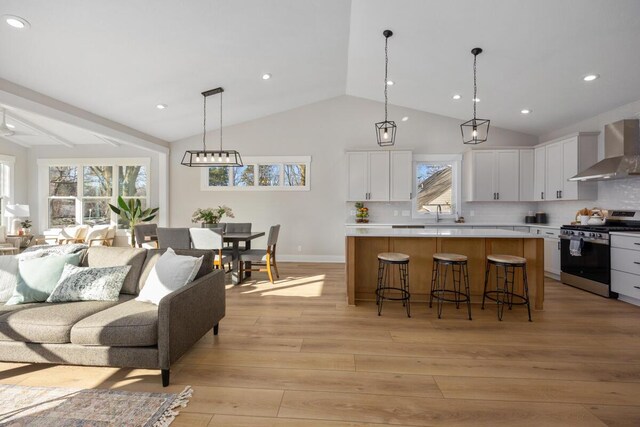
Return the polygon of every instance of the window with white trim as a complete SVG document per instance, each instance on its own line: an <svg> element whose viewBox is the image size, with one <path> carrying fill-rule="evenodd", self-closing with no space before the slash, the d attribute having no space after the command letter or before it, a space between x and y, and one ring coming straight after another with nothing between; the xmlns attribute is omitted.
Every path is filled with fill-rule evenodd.
<svg viewBox="0 0 640 427"><path fill-rule="evenodd" d="M244 166L238 167L213 167L203 168L201 178L201 189L209 191L308 191L310 187L310 174L311 156L267 156L265 157L243 157Z"/></svg>
<svg viewBox="0 0 640 427"><path fill-rule="evenodd" d="M11 156L0 155L0 225L8 225L7 220L5 217L5 207L11 200L13 189L13 167L15 163L15 157Z"/></svg>
<svg viewBox="0 0 640 427"><path fill-rule="evenodd" d="M118 196L122 196L126 201L133 198L141 199L144 210L149 204L149 174L149 159L80 159L78 160L40 160L40 174L46 177L46 223L48 228L60 228L80 224L93 225L117 223L118 228L126 229L130 226L114 214L109 207L109 203L116 205Z"/></svg>
<svg viewBox="0 0 640 427"><path fill-rule="evenodd" d="M454 217L456 213L460 211L461 203L460 180L460 171L461 159L459 155L416 155L414 159L414 192L417 196L413 198L413 217L428 217L437 215L441 217Z"/></svg>

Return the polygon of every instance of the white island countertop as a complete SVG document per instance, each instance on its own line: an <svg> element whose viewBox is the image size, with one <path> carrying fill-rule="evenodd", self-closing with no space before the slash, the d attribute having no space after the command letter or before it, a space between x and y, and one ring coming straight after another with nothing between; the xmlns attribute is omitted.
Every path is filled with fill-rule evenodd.
<svg viewBox="0 0 640 427"><path fill-rule="evenodd" d="M435 228L415 229L371 228L347 228L346 233L346 237L407 237L430 238L528 238L543 238L543 235L536 235L526 232L496 229L480 229L458 228Z"/></svg>

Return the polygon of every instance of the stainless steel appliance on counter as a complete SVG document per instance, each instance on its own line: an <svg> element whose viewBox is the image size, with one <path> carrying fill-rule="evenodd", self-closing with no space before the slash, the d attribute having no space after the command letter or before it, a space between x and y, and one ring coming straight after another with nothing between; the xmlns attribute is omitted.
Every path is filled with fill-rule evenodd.
<svg viewBox="0 0 640 427"><path fill-rule="evenodd" d="M561 243L561 282L606 297L618 297L610 290L611 278L610 232L619 231L640 231L640 211L626 210L612 210L607 217L604 225L566 225L561 227L560 235Z"/></svg>

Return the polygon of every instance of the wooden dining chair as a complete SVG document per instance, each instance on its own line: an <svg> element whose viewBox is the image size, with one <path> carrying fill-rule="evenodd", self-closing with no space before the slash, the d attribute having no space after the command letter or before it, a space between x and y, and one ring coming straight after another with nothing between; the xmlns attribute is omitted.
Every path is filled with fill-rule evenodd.
<svg viewBox="0 0 640 427"><path fill-rule="evenodd" d="M269 281L274 284L273 274L272 270L275 271L276 278L280 279L276 260L276 247L280 229L280 224L271 227L267 239L267 249L250 249L240 253L240 272L241 276L245 271L265 271L268 273ZM260 265L264 268L245 268L245 262L255 263Z"/></svg>
<svg viewBox="0 0 640 427"><path fill-rule="evenodd" d="M231 263L231 256L223 254L222 250L223 248L223 237L221 233L221 229L207 228L190 228L189 231L192 244L194 249L214 250L214 267L218 269L222 269L224 265Z"/></svg>

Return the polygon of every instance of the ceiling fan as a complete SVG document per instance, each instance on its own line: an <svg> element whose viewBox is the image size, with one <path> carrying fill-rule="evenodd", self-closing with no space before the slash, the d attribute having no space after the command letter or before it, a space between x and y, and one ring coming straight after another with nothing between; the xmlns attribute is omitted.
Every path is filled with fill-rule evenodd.
<svg viewBox="0 0 640 427"><path fill-rule="evenodd" d="M2 109L2 122L0 125L0 137L24 136L36 136L34 135L21 132L17 132L7 125L6 118L6 109Z"/></svg>

